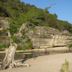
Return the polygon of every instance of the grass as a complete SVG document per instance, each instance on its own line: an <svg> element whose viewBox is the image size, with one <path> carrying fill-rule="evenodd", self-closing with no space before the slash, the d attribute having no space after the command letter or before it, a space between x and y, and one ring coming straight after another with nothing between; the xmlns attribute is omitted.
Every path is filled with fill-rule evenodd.
<svg viewBox="0 0 72 72"><path fill-rule="evenodd" d="M61 72L69 72L69 63L66 59L64 65L63 63L60 71Z"/></svg>

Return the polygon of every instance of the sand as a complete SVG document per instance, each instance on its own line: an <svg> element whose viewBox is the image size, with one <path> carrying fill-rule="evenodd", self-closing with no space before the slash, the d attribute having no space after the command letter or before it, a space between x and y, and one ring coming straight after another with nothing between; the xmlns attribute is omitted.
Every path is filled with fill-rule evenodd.
<svg viewBox="0 0 72 72"><path fill-rule="evenodd" d="M60 72L61 67L62 65L65 61L65 58L69 63L70 72L72 72L71 68L72 70L72 53L65 53L63 54L56 54L52 55L40 56L39 57L30 59L25 62L26 63L30 64L32 66L28 67L22 67L10 69L1 71L0 72Z"/></svg>

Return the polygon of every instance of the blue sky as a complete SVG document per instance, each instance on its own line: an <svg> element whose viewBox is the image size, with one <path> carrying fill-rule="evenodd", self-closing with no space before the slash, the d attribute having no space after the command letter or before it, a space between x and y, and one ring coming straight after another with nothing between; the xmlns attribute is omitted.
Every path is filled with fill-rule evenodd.
<svg viewBox="0 0 72 72"><path fill-rule="evenodd" d="M45 8L51 6L52 6L49 10L49 12L54 14L55 13L58 15L58 19L70 21L68 22L72 23L72 0L22 0L23 2L28 3L32 5L34 5L40 8Z"/></svg>

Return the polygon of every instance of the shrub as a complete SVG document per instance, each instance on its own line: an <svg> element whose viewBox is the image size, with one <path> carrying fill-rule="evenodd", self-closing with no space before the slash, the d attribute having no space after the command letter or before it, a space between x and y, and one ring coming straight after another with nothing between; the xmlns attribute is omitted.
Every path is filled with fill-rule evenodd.
<svg viewBox="0 0 72 72"><path fill-rule="evenodd" d="M69 72L69 63L66 59L64 65L63 63L60 71L61 72Z"/></svg>

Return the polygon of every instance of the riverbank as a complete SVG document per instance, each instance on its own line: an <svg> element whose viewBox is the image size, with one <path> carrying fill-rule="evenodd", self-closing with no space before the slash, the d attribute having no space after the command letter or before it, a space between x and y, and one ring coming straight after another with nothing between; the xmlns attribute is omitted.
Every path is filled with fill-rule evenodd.
<svg viewBox="0 0 72 72"><path fill-rule="evenodd" d="M72 53L65 53L63 54L59 54L49 55L41 56L34 58L29 59L26 61L24 62L31 65L29 66L31 67L22 67L10 69L1 71L0 72L60 72L61 67L62 65L65 61L65 59L69 62L69 66L70 72L72 72L71 68L72 70Z"/></svg>
<svg viewBox="0 0 72 72"><path fill-rule="evenodd" d="M55 47L53 48L48 48L38 49L24 50L17 50L15 56L15 60L22 59L24 59L24 57L29 58L27 59L39 56L48 55L53 54L64 53L68 53L72 52L72 48L70 51L68 47ZM0 51L0 62L4 59L5 53L5 51Z"/></svg>

